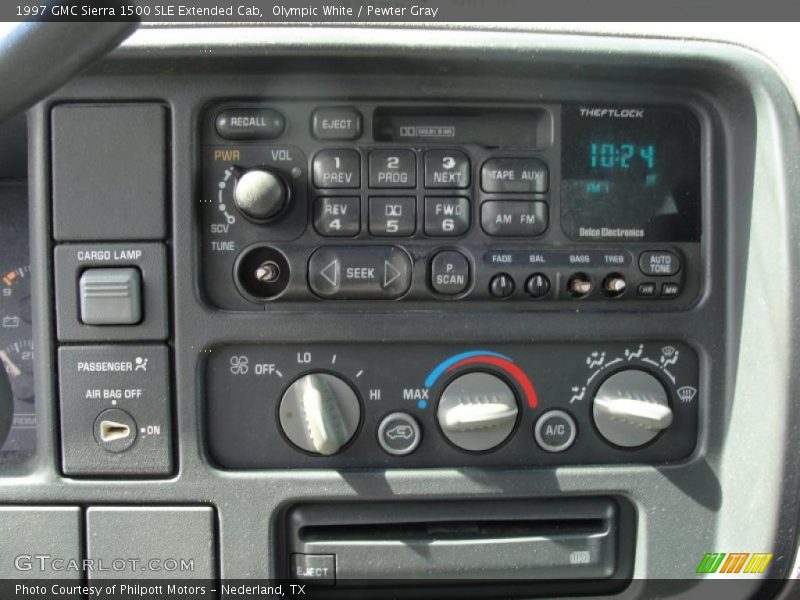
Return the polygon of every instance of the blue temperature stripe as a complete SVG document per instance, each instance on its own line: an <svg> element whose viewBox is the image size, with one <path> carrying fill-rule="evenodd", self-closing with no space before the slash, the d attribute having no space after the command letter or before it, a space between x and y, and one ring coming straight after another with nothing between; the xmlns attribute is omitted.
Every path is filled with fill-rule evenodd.
<svg viewBox="0 0 800 600"><path fill-rule="evenodd" d="M436 381L449 367L458 362L465 359L477 356L490 356L508 360L512 362L510 358L504 355L498 353L487 351L470 351L455 355L443 361L429 374L424 383L425 387L430 388L434 385Z"/></svg>

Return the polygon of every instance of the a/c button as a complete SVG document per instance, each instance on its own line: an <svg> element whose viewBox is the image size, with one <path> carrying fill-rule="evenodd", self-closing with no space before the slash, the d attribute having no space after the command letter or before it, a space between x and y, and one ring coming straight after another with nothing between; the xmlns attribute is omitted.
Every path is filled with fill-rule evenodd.
<svg viewBox="0 0 800 600"><path fill-rule="evenodd" d="M540 447L545 450L552 453L562 452L568 449L574 442L577 436L577 429L574 421L570 415L563 411L557 410L550 410L541 416L535 424L534 432L535 438Z"/></svg>

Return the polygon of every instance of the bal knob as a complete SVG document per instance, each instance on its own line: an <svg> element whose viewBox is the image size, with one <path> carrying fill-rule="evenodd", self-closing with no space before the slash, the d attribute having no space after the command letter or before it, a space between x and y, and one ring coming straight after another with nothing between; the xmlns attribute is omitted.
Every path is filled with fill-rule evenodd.
<svg viewBox="0 0 800 600"><path fill-rule="evenodd" d="M274 218L282 212L289 200L289 191L281 176L268 169L253 169L245 172L237 178L233 193L233 197L236 207L246 216L254 221L265 222Z"/></svg>

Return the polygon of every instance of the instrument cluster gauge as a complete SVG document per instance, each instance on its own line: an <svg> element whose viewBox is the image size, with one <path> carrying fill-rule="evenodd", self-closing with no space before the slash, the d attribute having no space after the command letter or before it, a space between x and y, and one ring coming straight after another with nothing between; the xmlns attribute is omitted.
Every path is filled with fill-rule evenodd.
<svg viewBox="0 0 800 600"><path fill-rule="evenodd" d="M0 253L0 362L3 367L0 371L0 464L19 462L35 453L36 439L36 423L34 379L34 346L32 340L32 323L29 255L27 185L22 182L0 184Z"/></svg>

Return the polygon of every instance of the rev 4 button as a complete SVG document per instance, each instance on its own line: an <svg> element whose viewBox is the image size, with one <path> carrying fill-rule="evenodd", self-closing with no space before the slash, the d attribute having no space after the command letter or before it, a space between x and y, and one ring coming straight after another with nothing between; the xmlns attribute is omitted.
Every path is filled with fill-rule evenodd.
<svg viewBox="0 0 800 600"><path fill-rule="evenodd" d="M360 199L357 195L352 197L320 197L315 200L314 209L314 227L320 235L332 237L336 236L351 237L357 235L360 230Z"/></svg>
<svg viewBox="0 0 800 600"><path fill-rule="evenodd" d="M321 247L313 253L309 261L308 279L311 290L320 297L334 299L394 299L404 294L411 285L412 265L407 254L400 248L392 246L354 247L350 246Z"/></svg>

